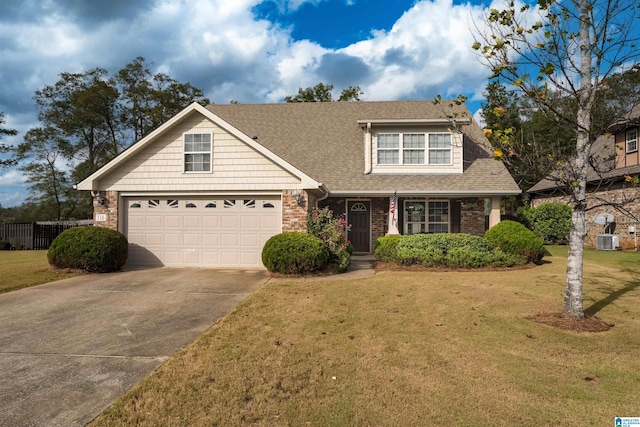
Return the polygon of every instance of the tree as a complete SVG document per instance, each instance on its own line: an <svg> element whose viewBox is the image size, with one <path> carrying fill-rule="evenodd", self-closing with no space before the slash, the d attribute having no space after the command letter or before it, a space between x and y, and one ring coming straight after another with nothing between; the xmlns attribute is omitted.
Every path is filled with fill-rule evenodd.
<svg viewBox="0 0 640 427"><path fill-rule="evenodd" d="M204 96L202 90L195 87L188 83L181 83L167 75L162 73L153 74L143 57L138 57L116 73L112 80L112 84L120 89L122 105L120 119L124 126L131 131L133 141L138 141L195 100L204 106L210 103L209 99Z"/></svg>
<svg viewBox="0 0 640 427"><path fill-rule="evenodd" d="M26 181L32 194L41 205L52 206L55 217L46 218L59 220L63 218L63 206L65 202L65 191L70 187L66 174L58 165L65 147L66 142L59 134L57 130L51 127L45 128L32 128L25 134L24 141L16 148L18 160L27 161L20 168L26 175Z"/></svg>
<svg viewBox="0 0 640 427"><path fill-rule="evenodd" d="M46 86L35 93L34 99L40 111L38 116L44 127L56 129L61 137L65 139L65 149L64 156L76 163L85 164L87 174L92 173L116 155L124 148L121 123L118 119L118 90L106 80L107 70L97 68L84 73L61 73L61 79L52 86Z"/></svg>
<svg viewBox="0 0 640 427"><path fill-rule="evenodd" d="M582 294L584 236L586 232L585 214L587 206L587 173L590 162L590 148L596 136L603 131L593 119L594 107L600 88L606 80L628 64L637 62L637 35L632 32L639 13L637 5L626 0L539 0L533 10L529 4L518 6L512 1L506 3L503 10L491 9L487 16L487 33L479 33L473 48L480 51L492 72L492 78L497 78L510 83L538 107L548 109L559 125L568 126L575 134L575 153L556 176L558 184L568 190L572 210L572 221L570 233L563 312L578 319L584 317ZM512 140L513 132L506 131L495 133L491 136L506 141ZM574 103L575 108L567 108L567 101Z"/></svg>
<svg viewBox="0 0 640 427"><path fill-rule="evenodd" d="M14 129L8 129L0 127L0 140L4 134L4 136L13 136L17 134L17 131ZM11 166L15 164L15 159L10 159L12 158L6 159L0 158L0 169L6 167ZM7 153L12 151L12 147L0 143L0 153ZM0 125L5 123L4 117L4 113L0 111Z"/></svg>
<svg viewBox="0 0 640 427"><path fill-rule="evenodd" d="M298 94L294 96L287 96L284 98L286 103L303 102L329 102L333 101L332 92L334 86L331 84L326 85L321 82L313 87L307 87L306 89L298 88ZM338 101L360 101L359 96L363 94L361 90L360 86L350 86L342 91Z"/></svg>
<svg viewBox="0 0 640 427"><path fill-rule="evenodd" d="M182 83L161 72L153 75L141 56L110 77L106 69L96 68L83 73L61 73L60 78L55 84L46 86L36 92L34 98L39 111L38 117L42 125L29 134L20 148L21 160L30 162L24 167L32 180L32 190L44 204L46 199L58 207L58 215L87 215L92 211L91 197L86 193L79 193L71 190L71 182L81 181L112 159L128 146L146 135L194 101L204 104L210 103L200 90L187 83ZM61 159L65 160L70 170L53 174L53 166L59 167ZM50 163L47 159L55 152L56 159ZM61 197L54 203L54 193Z"/></svg>

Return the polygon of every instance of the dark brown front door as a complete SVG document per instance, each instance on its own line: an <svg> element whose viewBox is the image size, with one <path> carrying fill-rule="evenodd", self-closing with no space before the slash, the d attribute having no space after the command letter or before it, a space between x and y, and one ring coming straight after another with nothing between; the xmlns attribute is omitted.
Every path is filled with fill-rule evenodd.
<svg viewBox="0 0 640 427"><path fill-rule="evenodd" d="M370 201L348 201L348 214L347 218L350 225L351 223L351 230L349 234L349 238L354 248L354 252L370 252Z"/></svg>

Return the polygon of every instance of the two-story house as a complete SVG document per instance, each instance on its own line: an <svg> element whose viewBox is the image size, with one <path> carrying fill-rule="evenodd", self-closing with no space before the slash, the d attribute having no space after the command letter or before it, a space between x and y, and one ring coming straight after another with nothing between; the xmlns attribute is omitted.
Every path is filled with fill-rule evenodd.
<svg viewBox="0 0 640 427"><path fill-rule="evenodd" d="M627 249L638 247L638 227L640 223L640 188L636 183L636 179L640 174L640 153L638 149L638 140L640 129L640 106L636 106L629 114L610 127L605 134L599 136L590 148L591 158L591 165L588 172L587 193L587 233L585 239L585 246L597 247L597 236L604 233L617 235L620 248ZM567 189L558 184L558 180L550 179L541 180L527 192L533 207L550 202L565 203L569 201Z"/></svg>
<svg viewBox="0 0 640 427"><path fill-rule="evenodd" d="M489 144L464 105L447 112L430 101L394 101L390 102L350 102L210 105L206 108L194 103L76 186L80 190L90 190L94 196L94 224L118 229L129 239L131 264L159 264L171 266L262 267L260 254L265 241L274 234L286 231L306 231L305 217L311 208L328 206L351 225L350 238L357 252L372 252L377 238L389 233L405 234L463 232L482 235L487 227L500 221L500 201L503 196L520 194L520 190L502 163L494 160ZM455 127L448 117L452 112L458 116Z"/></svg>

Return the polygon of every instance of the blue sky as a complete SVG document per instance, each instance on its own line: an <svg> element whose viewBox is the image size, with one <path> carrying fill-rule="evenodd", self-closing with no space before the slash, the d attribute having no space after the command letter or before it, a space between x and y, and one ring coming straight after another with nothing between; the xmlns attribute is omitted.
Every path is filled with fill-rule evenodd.
<svg viewBox="0 0 640 427"><path fill-rule="evenodd" d="M364 100L431 99L438 94L450 98L462 93L468 96L472 115L478 111L489 73L471 48L473 23L482 25L482 15L488 6L478 1L434 0L112 0L105 2L74 0L26 0L19 2L0 0L0 88L0 111L5 113L5 127L18 129L18 137L2 139L4 143L15 145L29 128L37 126L37 111L31 98L36 90L56 82L61 72L82 72L99 66L114 73L139 55L154 65L153 72L163 72L180 81L187 81L200 88L214 103L227 103L233 99L243 103L282 102L284 96L296 93L299 87L308 87L320 82L335 85L336 94L349 85L361 85ZM5 207L22 203L27 197L23 174L16 168L0 170L0 204Z"/></svg>

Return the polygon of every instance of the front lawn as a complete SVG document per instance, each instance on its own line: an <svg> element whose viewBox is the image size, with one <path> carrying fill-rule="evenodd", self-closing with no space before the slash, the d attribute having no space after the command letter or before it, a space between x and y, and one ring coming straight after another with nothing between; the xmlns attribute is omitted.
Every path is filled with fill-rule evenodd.
<svg viewBox="0 0 640 427"><path fill-rule="evenodd" d="M2 293L27 287L41 284L78 275L78 273L67 271L55 271L51 269L47 260L47 250L29 251L24 250L22 251L0 251L0 293Z"/></svg>
<svg viewBox="0 0 640 427"><path fill-rule="evenodd" d="M585 258L585 310L615 325L608 332L592 333L569 332L527 320L532 314L561 311L566 257L560 248L551 248L552 255L544 258L544 264L531 269L493 272L382 272L369 279L350 281L268 283L102 414L93 425L197 425L316 426L518 425L523 426L560 425L600 426L613 424L615 416L637 416L640 397L638 358L640 350L640 278L640 254L590 252ZM626 257L624 262L615 261L616 254Z"/></svg>

